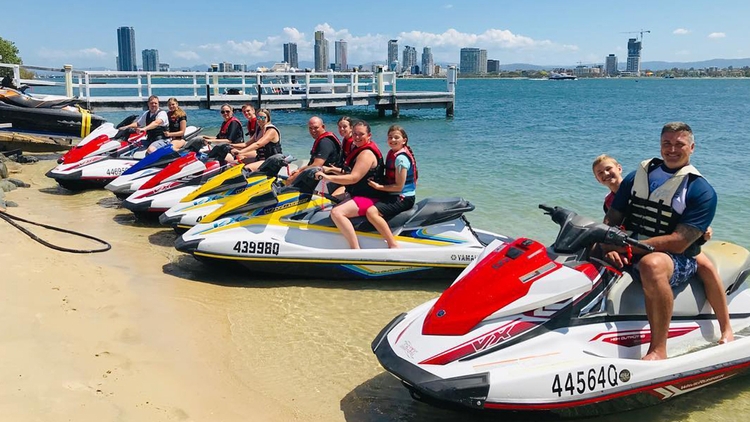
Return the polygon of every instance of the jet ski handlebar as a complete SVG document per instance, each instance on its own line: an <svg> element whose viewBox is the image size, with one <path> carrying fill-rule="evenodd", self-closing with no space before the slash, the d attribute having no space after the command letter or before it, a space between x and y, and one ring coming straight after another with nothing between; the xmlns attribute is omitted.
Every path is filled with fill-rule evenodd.
<svg viewBox="0 0 750 422"><path fill-rule="evenodd" d="M540 203L539 208L543 210L545 214L550 216L552 220L561 227L554 245L555 250L559 252L571 253L596 243L604 243L619 246L625 246L629 245L646 250L650 252L655 249L651 246L643 243L631 237L624 231L616 227L612 227L602 223L597 223L592 220L585 218L570 210L560 207L551 207Z"/></svg>

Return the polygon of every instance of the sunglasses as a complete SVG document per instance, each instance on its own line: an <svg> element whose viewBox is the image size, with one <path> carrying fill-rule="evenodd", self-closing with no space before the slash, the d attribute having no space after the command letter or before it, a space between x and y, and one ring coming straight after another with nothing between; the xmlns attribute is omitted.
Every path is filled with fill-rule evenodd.
<svg viewBox="0 0 750 422"><path fill-rule="evenodd" d="M221 114L230 114L231 112L232 111L226 110L221 110Z"/></svg>
<svg viewBox="0 0 750 422"><path fill-rule="evenodd" d="M265 120L268 118L265 116L257 116L257 119L261 120Z"/></svg>

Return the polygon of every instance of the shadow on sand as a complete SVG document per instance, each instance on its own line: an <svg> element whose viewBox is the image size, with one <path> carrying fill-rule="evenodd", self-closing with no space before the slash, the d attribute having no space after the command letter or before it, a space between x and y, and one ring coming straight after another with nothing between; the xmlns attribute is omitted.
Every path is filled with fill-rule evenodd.
<svg viewBox="0 0 750 422"><path fill-rule="evenodd" d="M163 266L163 272L187 280L223 286L258 288L269 288L297 286L354 290L369 290L374 289L386 291L414 290L440 293L448 287L453 280L417 280L413 281L393 280L362 280L356 279L348 280L316 278L304 278L255 273L243 266L232 261L202 258L197 259L191 255L183 254Z"/></svg>
<svg viewBox="0 0 750 422"><path fill-rule="evenodd" d="M451 410L438 408L412 399L408 391L398 379L384 372L359 385L340 401L340 407L346 420L350 422L381 422L400 421L404 422L433 421L438 422L493 421L514 422L544 420L562 420L563 418L553 414L494 412L468 410ZM627 412L587 418L583 420L597 422L621 422L625 420L644 422L679 422L689 420L719 420L734 421L747 420L747 415L736 415L738 396L745 391L750 391L750 376L741 376L673 399L659 405ZM695 412L707 412L706 416L696 417ZM739 408L747 410L747 404L742 404Z"/></svg>

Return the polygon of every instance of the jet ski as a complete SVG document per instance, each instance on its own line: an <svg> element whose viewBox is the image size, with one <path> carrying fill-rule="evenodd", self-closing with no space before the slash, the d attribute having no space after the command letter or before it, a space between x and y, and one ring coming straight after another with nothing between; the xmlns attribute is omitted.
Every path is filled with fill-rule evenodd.
<svg viewBox="0 0 750 422"><path fill-rule="evenodd" d="M489 242L494 240L509 241L505 236L472 228L464 215L475 207L463 198L426 199L390 220L389 224L401 248L397 252L388 249L384 240L363 217L352 219L362 249L352 251L330 217L333 197L329 195L320 196L314 191L319 182L313 177L320 168L308 168L299 174L289 186L279 187L274 185L268 193L243 200L243 194L238 195L178 238L175 245L178 250L192 254L197 258L236 261L257 272L291 276L337 278L362 278L367 279L390 278L414 279L421 278L444 278L454 276L469 264Z"/></svg>
<svg viewBox="0 0 750 422"><path fill-rule="evenodd" d="M273 183L281 186L282 180L289 176L292 170L291 163L296 159L289 155L276 154L265 160L260 166L257 171L251 172L244 170L242 165L229 168L192 191L181 197L159 217L160 223L174 228L177 232L181 233L196 225L207 215L219 209L239 194L244 194L246 199L262 193L269 192ZM168 205L165 200L154 198L150 206Z"/></svg>
<svg viewBox="0 0 750 422"><path fill-rule="evenodd" d="M145 150L138 151L144 155L133 161L107 183L104 187L112 192L120 199L124 199L136 191L151 178L173 162L179 160L192 152L203 154L209 148L204 146L202 138L196 137L203 129L189 125L183 138L187 141L183 147L176 151L168 144L145 156ZM189 161L194 161L198 158L194 155L180 162L185 164Z"/></svg>
<svg viewBox="0 0 750 422"><path fill-rule="evenodd" d="M105 119L78 106L80 99L60 96L33 96L9 87L1 87L0 92L0 122L13 125L9 130L49 136L72 137L84 138L93 130L105 123Z"/></svg>
<svg viewBox="0 0 750 422"><path fill-rule="evenodd" d="M122 129L115 137L115 142L105 137L95 138L88 142L73 149L60 159L61 163L46 174L49 178L54 178L60 185L68 189L77 190L103 187L140 161L146 156L146 149L141 146L147 135L130 129ZM186 130L186 138L196 136L202 129L190 125ZM149 159L153 160L167 154L172 147L164 148L155 156ZM148 155L153 156L156 152Z"/></svg>
<svg viewBox="0 0 750 422"><path fill-rule="evenodd" d="M532 239L520 238L508 243L492 242L441 296L393 319L375 338L371 347L383 367L402 381L413 398L441 407L505 411L568 417L586 417L653 405L740 374L750 367L750 295L747 280L750 269L750 251L728 242L710 242L702 248L716 266L724 282L735 341L718 346L720 334L717 320L706 300L702 282L695 278L675 291L674 314L669 328L668 359L657 361L640 360L648 348L651 334L646 315L642 286L628 274L588 255L594 242L650 249L617 228L598 223L563 208L539 205L561 227L553 246L547 247Z"/></svg>

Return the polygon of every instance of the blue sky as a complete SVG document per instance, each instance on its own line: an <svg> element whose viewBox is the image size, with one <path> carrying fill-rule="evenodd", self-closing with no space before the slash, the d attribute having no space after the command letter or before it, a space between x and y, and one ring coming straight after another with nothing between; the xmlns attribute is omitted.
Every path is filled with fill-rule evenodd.
<svg viewBox="0 0 750 422"><path fill-rule="evenodd" d="M723 1L693 2L668 0L651 2L551 0L437 1L380 1L318 2L292 0L223 2L183 0L170 2L131 0L125 1L91 0L59 1L39 0L4 2L0 36L15 43L25 64L56 67L71 63L75 68L96 67L114 68L117 53L116 28L131 25L136 31L137 60L141 66L141 49L158 49L161 62L169 63L173 68L224 61L247 64L283 60L283 43L297 42L300 61L312 61L314 31L324 30L333 52L333 40L347 40L350 65L386 61L388 39L399 39L399 57L405 45L416 46L419 61L423 47L431 46L436 63L457 63L461 47L476 47L488 50L488 57L504 64L521 62L542 65L566 65L602 63L606 54L615 53L624 63L628 37L638 36L627 31L651 30L644 37L642 60L686 62L722 58L750 58L750 1Z"/></svg>

